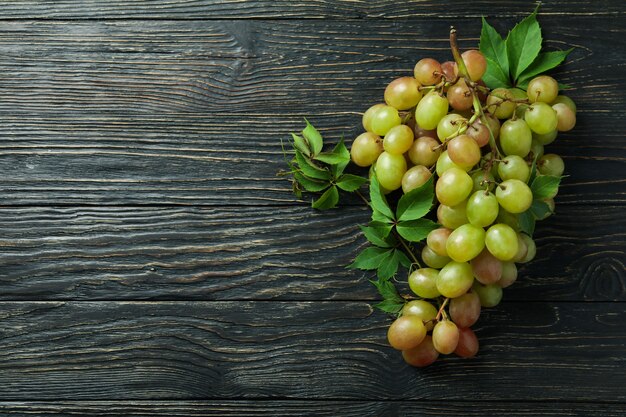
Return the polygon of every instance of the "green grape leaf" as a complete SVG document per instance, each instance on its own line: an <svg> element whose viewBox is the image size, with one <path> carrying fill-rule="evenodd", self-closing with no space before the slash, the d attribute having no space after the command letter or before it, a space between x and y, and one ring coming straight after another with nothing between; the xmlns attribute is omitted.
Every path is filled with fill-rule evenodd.
<svg viewBox="0 0 626 417"><path fill-rule="evenodd" d="M316 155L320 153L322 149L323 145L323 140L321 135L315 127L309 123L309 121L305 118L306 125L305 129L302 131L302 135L309 145L312 155Z"/></svg>
<svg viewBox="0 0 626 417"><path fill-rule="evenodd" d="M371 219L372 221L379 222L387 224L393 224L394 220L387 217L380 212L376 210L372 210L372 214Z"/></svg>
<svg viewBox="0 0 626 417"><path fill-rule="evenodd" d="M540 53L530 66L521 73L518 80L518 85L527 87L529 81L536 76L554 68L564 61L567 56L573 49L573 48L566 51L555 51Z"/></svg>
<svg viewBox="0 0 626 417"><path fill-rule="evenodd" d="M518 215L518 219L521 231L525 233L532 238L534 232L536 220L530 209Z"/></svg>
<svg viewBox="0 0 626 417"><path fill-rule="evenodd" d="M361 251L356 258L348 267L349 268L365 270L374 270L379 268L382 263L389 255L394 249L372 247L368 247Z"/></svg>
<svg viewBox="0 0 626 417"><path fill-rule="evenodd" d="M538 175L532 182L530 187L534 198L539 200L547 198L552 198L558 192L558 188L561 180L561 177L546 175Z"/></svg>
<svg viewBox="0 0 626 417"><path fill-rule="evenodd" d="M336 185L343 190L348 192L352 192L356 190L364 184L367 183L367 179L363 177L355 175L349 174L342 174L337 180Z"/></svg>
<svg viewBox="0 0 626 417"><path fill-rule="evenodd" d="M377 246L387 248L395 246L395 239L390 233L392 229L392 225L376 221L372 221L368 226L359 226L364 234L367 240L371 243Z"/></svg>
<svg viewBox="0 0 626 417"><path fill-rule="evenodd" d="M301 152L306 156L310 156L310 150L306 142L302 137L292 133L293 143L294 149L295 149Z"/></svg>
<svg viewBox="0 0 626 417"><path fill-rule="evenodd" d="M425 184L403 195L400 199L397 206L396 214L399 221L417 220L427 214L432 206L433 202L434 194L433 177L431 176Z"/></svg>
<svg viewBox="0 0 626 417"><path fill-rule="evenodd" d="M299 172L293 172L294 177L297 182L307 191L312 192L319 192L329 187L329 182L322 182L308 177L304 175Z"/></svg>
<svg viewBox="0 0 626 417"><path fill-rule="evenodd" d="M381 279L388 279L394 276L400 264L400 259L398 254L401 253L396 249L392 249L394 250L388 252L388 255L380 265L377 271L377 276Z"/></svg>
<svg viewBox="0 0 626 417"><path fill-rule="evenodd" d="M336 186L332 186L317 199L312 202L312 208L320 210L324 210L332 208L336 206L339 200L339 194Z"/></svg>
<svg viewBox="0 0 626 417"><path fill-rule="evenodd" d="M488 87L492 89L499 88L508 88L512 86L509 78L508 73L504 73L501 67L500 67L491 59L487 58L487 69L482 79Z"/></svg>
<svg viewBox="0 0 626 417"><path fill-rule="evenodd" d="M345 160L345 156L333 153L334 152L323 152L325 153L320 153L315 156L314 159L323 162L327 164L334 165L341 164L349 162L349 157Z"/></svg>
<svg viewBox="0 0 626 417"><path fill-rule="evenodd" d="M333 154L338 155L342 157L342 162L336 163L330 167L333 174L337 179L341 175L346 167L350 161L350 153L345 145L343 137L342 137L333 150Z"/></svg>
<svg viewBox="0 0 626 417"><path fill-rule="evenodd" d="M539 220L544 219L548 215L552 213L550 206L546 202L539 200L534 200L529 210L535 218L535 219Z"/></svg>
<svg viewBox="0 0 626 417"><path fill-rule="evenodd" d="M421 219L406 221L401 221L396 225L396 229L400 236L407 240L411 242L417 242L421 241L427 237L430 232L438 227L437 223L430 220L421 218Z"/></svg>
<svg viewBox="0 0 626 417"><path fill-rule="evenodd" d="M390 220L394 220L394 215L383 193L382 193L380 185L377 179L375 174L371 176L370 185L370 197L372 209Z"/></svg>
<svg viewBox="0 0 626 417"><path fill-rule="evenodd" d="M400 312L404 306L405 301L399 302L391 300L383 300L383 301L373 305L373 307L378 309L386 313L392 314L396 314Z"/></svg>
<svg viewBox="0 0 626 417"><path fill-rule="evenodd" d="M410 268L412 264L412 262L404 252L398 251L400 264L406 268Z"/></svg>
<svg viewBox="0 0 626 417"><path fill-rule="evenodd" d="M383 301L373 306L387 313L395 314L399 312L405 304L405 300L400 296L394 284L388 280L383 279L379 279L375 281L371 280L370 282L376 287L379 293L383 297Z"/></svg>
<svg viewBox="0 0 626 417"><path fill-rule="evenodd" d="M479 48L487 60L487 70L483 78L487 86L491 88L507 87L510 86L509 73L509 64L506 46L505 42L497 31L483 17Z"/></svg>
<svg viewBox="0 0 626 417"><path fill-rule="evenodd" d="M541 49L542 40L541 29L536 19L537 8L533 13L517 24L509 33L505 41L510 71L513 79L517 80L524 70L529 67L538 55Z"/></svg>
<svg viewBox="0 0 626 417"><path fill-rule="evenodd" d="M330 172L328 170L321 168L316 165L309 159L296 149L295 154L295 160L299 168L303 174L311 178L323 180L330 180L331 178Z"/></svg>

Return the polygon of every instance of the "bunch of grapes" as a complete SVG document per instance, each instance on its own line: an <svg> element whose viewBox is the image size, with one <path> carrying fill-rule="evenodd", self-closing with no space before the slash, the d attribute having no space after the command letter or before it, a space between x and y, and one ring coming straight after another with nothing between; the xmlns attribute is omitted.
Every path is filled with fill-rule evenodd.
<svg viewBox="0 0 626 417"><path fill-rule="evenodd" d="M352 161L360 167L370 167L370 175L375 175L384 193L411 192L435 175L436 215L440 227L430 232L421 253L424 267L412 270L407 283L417 297L405 304L399 316L389 327L388 340L391 346L401 351L406 362L415 366L425 366L434 362L440 354L456 354L462 357L473 357L479 349L478 339L471 328L477 321L483 307L495 307L502 299L502 289L514 283L517 277L517 264L533 260L536 252L535 244L530 236L520 231L519 215L529 209L535 200L528 182L536 176L562 176L564 169L563 160L556 154L544 152L544 146L553 142L559 133L572 129L576 122L576 106L570 98L560 94L557 80L547 75L537 76L528 83L527 91L517 88L487 88L481 80L487 68L486 60L479 50L469 50L461 54L453 47L454 60L441 63L431 58L420 59L415 66L413 75L394 79L384 90L384 103L374 104L364 113L362 121L365 132L353 141L350 152ZM546 217L553 211L556 192L541 199L549 208Z"/></svg>

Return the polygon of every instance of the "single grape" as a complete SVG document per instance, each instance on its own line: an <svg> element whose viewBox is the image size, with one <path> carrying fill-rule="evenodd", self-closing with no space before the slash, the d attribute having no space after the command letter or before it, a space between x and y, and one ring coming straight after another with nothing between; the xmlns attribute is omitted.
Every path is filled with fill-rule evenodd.
<svg viewBox="0 0 626 417"><path fill-rule="evenodd" d="M492 90L487 99L486 103L487 107L487 111L499 119L506 119L512 116L516 106L515 102L513 101L515 98L509 90L504 88L497 88Z"/></svg>
<svg viewBox="0 0 626 417"><path fill-rule="evenodd" d="M473 357L478 353L479 347L479 343L477 338L473 330L469 328L459 328L459 338L457 346L454 353L460 357L465 358L469 358Z"/></svg>
<svg viewBox="0 0 626 417"><path fill-rule="evenodd" d="M412 129L405 125L399 125L390 129L385 136L383 142L383 147L386 152L397 155L401 155L408 151L413 143L413 133Z"/></svg>
<svg viewBox="0 0 626 417"><path fill-rule="evenodd" d="M388 131L392 128L401 124L401 119L399 115L398 110L393 107L389 106L385 106L380 108L379 108L372 114L370 124L372 132L380 136L386 135Z"/></svg>
<svg viewBox="0 0 626 417"><path fill-rule="evenodd" d="M392 323L388 330L387 336L389 344L394 348L400 350L404 350L413 348L419 345L425 338L427 331L421 319L416 316L408 315L406 316L401 316Z"/></svg>
<svg viewBox="0 0 626 417"><path fill-rule="evenodd" d="M459 338L459 331L457 326L450 320L444 320L436 324L433 329L432 338L435 349L442 354L450 354L456 349Z"/></svg>
<svg viewBox="0 0 626 417"><path fill-rule="evenodd" d="M403 360L410 365L417 367L424 367L433 363L437 360L439 353L434 347L431 336L427 335L424 339L421 344L414 348L402 351Z"/></svg>
<svg viewBox="0 0 626 417"><path fill-rule="evenodd" d="M555 154L546 154L537 161L537 168L539 172L544 175L558 176L562 176L564 171L564 163L561 157Z"/></svg>
<svg viewBox="0 0 626 417"><path fill-rule="evenodd" d="M556 139L558 132L559 131L555 129L555 130L544 135L539 135L535 133L533 133L532 137L543 145L547 145L551 143Z"/></svg>
<svg viewBox="0 0 626 417"><path fill-rule="evenodd" d="M527 254L528 248L525 241L522 238L522 234L518 232L517 236L518 244L518 249L516 253L512 259L510 260L513 262L519 262L524 259Z"/></svg>
<svg viewBox="0 0 626 417"><path fill-rule="evenodd" d="M449 310L450 317L457 326L462 328L466 328L475 324L478 320L480 315L481 309L480 299L479 299L478 295L472 292L468 292L456 298L450 299Z"/></svg>
<svg viewBox="0 0 626 417"><path fill-rule="evenodd" d="M422 96L420 89L419 91L420 85L416 79L412 77L401 77L391 82L386 88L384 94L385 103L399 110L407 110L417 105Z"/></svg>
<svg viewBox="0 0 626 417"><path fill-rule="evenodd" d="M419 138L425 136L431 137L432 138L437 139L436 129L429 130L421 128L417 123L416 123L414 118L409 118L409 122L413 128L414 132L414 137Z"/></svg>
<svg viewBox="0 0 626 417"><path fill-rule="evenodd" d="M534 134L533 137L531 145L531 149L529 153L529 155L533 160L542 157L544 153L544 146L539 140L535 139Z"/></svg>
<svg viewBox="0 0 626 417"><path fill-rule="evenodd" d="M458 79L458 68L456 62L452 61L446 61L441 64L441 66L443 75L447 81L451 83L455 83Z"/></svg>
<svg viewBox="0 0 626 417"><path fill-rule="evenodd" d="M432 249L425 245L421 253L422 259L427 266L431 268L441 268L448 264L451 260L449 257L441 256L435 253Z"/></svg>
<svg viewBox="0 0 626 417"><path fill-rule="evenodd" d="M447 150L449 158L457 165L464 167L472 167L480 162L481 156L481 152L479 146L474 139L467 135L460 135L448 141Z"/></svg>
<svg viewBox="0 0 626 417"><path fill-rule="evenodd" d="M402 179L402 189L405 194L425 184L432 175L429 169L421 165L417 165L407 170Z"/></svg>
<svg viewBox="0 0 626 417"><path fill-rule="evenodd" d="M367 109L363 116L362 121L363 126L366 131L368 132L372 132L371 122L373 117L376 112L382 108L386 107L386 105L381 103L380 104L376 104Z"/></svg>
<svg viewBox="0 0 626 417"><path fill-rule="evenodd" d="M415 113L415 120L421 128L429 130L437 128L439 121L448 113L448 102L446 98L441 96L435 91L428 92L417 105Z"/></svg>
<svg viewBox="0 0 626 417"><path fill-rule="evenodd" d="M414 68L414 74L415 78L421 85L425 86L429 86L434 85L440 82L443 74L441 64L437 60L430 58L424 58L417 62Z"/></svg>
<svg viewBox="0 0 626 417"><path fill-rule="evenodd" d="M437 315L438 311L431 303L424 300L411 300L405 304L402 310L402 315L405 316L409 315L418 317L423 321L426 328L429 332L434 326L433 321Z"/></svg>
<svg viewBox="0 0 626 417"><path fill-rule="evenodd" d="M468 197L472 190L473 182L470 176L465 171L458 168L452 167L445 171L438 179L435 188L438 201L445 205L454 206L460 203Z"/></svg>
<svg viewBox="0 0 626 417"><path fill-rule="evenodd" d="M481 118L479 121L482 124L484 124L489 127L494 138L495 139L499 138L499 134L501 129L501 124L498 118L492 115L488 114L486 114L486 125Z"/></svg>
<svg viewBox="0 0 626 417"><path fill-rule="evenodd" d="M531 131L541 135L544 135L554 131L557 127L558 120L557 117L557 111L544 102L536 102L529 106L524 113L524 119Z"/></svg>
<svg viewBox="0 0 626 417"><path fill-rule="evenodd" d="M550 103L555 100L558 94L558 82L553 78L547 75L544 75L533 78L529 83L527 89L527 94L531 103L538 102Z"/></svg>
<svg viewBox="0 0 626 417"><path fill-rule="evenodd" d="M466 66L470 79L475 82L480 80L486 71L487 67L487 62L485 58L481 52L477 50L469 50L462 53L462 59Z"/></svg>
<svg viewBox="0 0 626 417"><path fill-rule="evenodd" d="M437 218L439 223L443 226L449 229L455 229L468 222L466 211L467 202L465 200L459 204L455 206L447 206L442 204L438 206L437 213Z"/></svg>
<svg viewBox="0 0 626 417"><path fill-rule="evenodd" d="M563 103L557 103L552 106L552 108L556 113L557 121L557 125L556 127L558 131L563 132L571 130L575 126L576 122L576 114L567 104Z"/></svg>
<svg viewBox="0 0 626 417"><path fill-rule="evenodd" d="M518 246L517 233L509 226L505 224L499 223L490 227L487 231L485 237L485 245L491 254L500 260L507 261L512 260L518 250Z"/></svg>
<svg viewBox="0 0 626 417"><path fill-rule="evenodd" d="M575 113L576 113L577 109L577 107L575 103L572 99L567 96L563 95L558 95L555 100L549 104L554 105L558 103L562 103L566 105Z"/></svg>
<svg viewBox="0 0 626 417"><path fill-rule="evenodd" d="M416 165L422 165L428 167L433 166L437 161L443 150L439 146L439 142L434 138L426 136L423 136L416 139L409 150L408 155L412 163Z"/></svg>
<svg viewBox="0 0 626 417"><path fill-rule="evenodd" d="M515 214L524 212L531 206L533 198L532 192L526 183L516 179L509 179L499 184L496 188L496 197L499 204L507 211Z"/></svg>
<svg viewBox="0 0 626 417"><path fill-rule="evenodd" d="M530 261L535 258L536 254L536 245L533 239L529 236L525 234L521 234L521 238L525 243L527 248L527 252L525 257L519 262L524 263L526 263Z"/></svg>
<svg viewBox="0 0 626 417"><path fill-rule="evenodd" d="M521 102L516 101L516 106L514 114L518 118L523 118L524 114L526 110L529 106L527 103ZM509 90L513 96L515 100L527 100L527 92L518 88L511 88Z"/></svg>
<svg viewBox="0 0 626 417"><path fill-rule="evenodd" d="M527 182L530 176L530 168L525 160L519 156L515 155L509 155L504 158L503 161L498 164L498 174L500 178L504 181L511 179L515 179L519 180L523 182Z"/></svg>
<svg viewBox="0 0 626 417"><path fill-rule="evenodd" d="M517 215L509 212L501 208L500 209L498 215L496 219L496 223L502 223L507 225L515 230L520 230L519 219Z"/></svg>
<svg viewBox="0 0 626 417"><path fill-rule="evenodd" d="M477 280L483 284L491 284L497 282L501 279L503 267L502 262L491 254L488 249L484 249L481 253L470 262L474 276Z"/></svg>
<svg viewBox="0 0 626 417"><path fill-rule="evenodd" d="M468 87L464 79L460 79L457 83L448 88L447 94L447 98L450 105L453 109L462 111L472 108L473 102L473 98L471 92Z"/></svg>
<svg viewBox="0 0 626 417"><path fill-rule="evenodd" d="M479 147L483 147L489 143L489 139L490 137L488 127L477 121L468 127L466 134L476 141L476 142Z"/></svg>
<svg viewBox="0 0 626 417"><path fill-rule="evenodd" d="M466 213L469 223L480 228L491 225L497 217L499 208L498 202L494 194L488 191L479 190L475 192L468 198L467 203Z"/></svg>
<svg viewBox="0 0 626 417"><path fill-rule="evenodd" d="M484 246L485 232L483 228L470 224L464 224L453 231L448 238L446 244L446 250L450 258L457 262L467 262L479 254L483 250Z"/></svg>
<svg viewBox="0 0 626 417"><path fill-rule="evenodd" d="M464 168L457 165L450 159L447 151L443 151L440 156L436 163L436 171L437 175L442 176L444 172L451 168L457 168L463 170Z"/></svg>
<svg viewBox="0 0 626 417"><path fill-rule="evenodd" d="M497 283L500 287L505 288L511 285L516 281L517 277L517 268L514 262L502 262L502 277Z"/></svg>
<svg viewBox="0 0 626 417"><path fill-rule="evenodd" d="M468 291L471 287L474 279L471 266L466 262L461 262L451 261L440 270L436 283L437 288L441 295L451 298L459 297Z"/></svg>
<svg viewBox="0 0 626 417"><path fill-rule="evenodd" d="M421 268L413 271L409 276L408 281L410 289L418 296L424 298L435 298L441 295L440 294L436 287L436 282L439 271L432 268Z"/></svg>
<svg viewBox="0 0 626 417"><path fill-rule="evenodd" d="M392 191L401 187L402 183L402 179L407 169L407 165L403 155L394 155L384 151L378 158L376 165L376 176L381 186L386 189Z"/></svg>
<svg viewBox="0 0 626 417"><path fill-rule="evenodd" d="M524 158L530 151L532 140L532 132L524 120L518 119L514 120L510 119L503 123L501 129L499 139L502 149L506 155L517 155Z"/></svg>
<svg viewBox="0 0 626 417"><path fill-rule="evenodd" d="M446 248L446 243L448 238L452 232L452 230L444 227L432 230L427 236L427 243L428 247L438 255L443 256L448 256Z"/></svg>
<svg viewBox="0 0 626 417"><path fill-rule="evenodd" d="M351 160L357 165L361 167L367 167L373 164L378 158L383 151L383 146L381 138L373 133L367 132L358 136L353 142L351 149Z"/></svg>
<svg viewBox="0 0 626 417"><path fill-rule="evenodd" d="M472 179L474 184L473 187L472 192L481 191L489 191L493 190L495 185L494 183L495 179L491 172L484 172L482 169L471 174Z"/></svg>
<svg viewBox="0 0 626 417"><path fill-rule="evenodd" d="M456 136L460 128L467 124L468 120L464 117L458 114L454 113L450 113L442 118L439 122L437 126L437 135L440 141L443 142L448 138Z"/></svg>
<svg viewBox="0 0 626 417"><path fill-rule="evenodd" d="M479 296L482 307L488 308L497 306L501 301L503 292L502 287L497 284L484 285L476 281L472 287L472 290Z"/></svg>

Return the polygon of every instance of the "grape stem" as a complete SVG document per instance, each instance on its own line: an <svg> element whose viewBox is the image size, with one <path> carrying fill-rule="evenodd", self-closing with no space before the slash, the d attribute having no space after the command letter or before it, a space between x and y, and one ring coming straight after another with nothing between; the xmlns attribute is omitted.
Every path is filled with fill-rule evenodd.
<svg viewBox="0 0 626 417"><path fill-rule="evenodd" d="M439 321L442 315L446 315L445 314L444 310L450 299L447 296L441 305L437 314L435 318L435 321Z"/></svg>

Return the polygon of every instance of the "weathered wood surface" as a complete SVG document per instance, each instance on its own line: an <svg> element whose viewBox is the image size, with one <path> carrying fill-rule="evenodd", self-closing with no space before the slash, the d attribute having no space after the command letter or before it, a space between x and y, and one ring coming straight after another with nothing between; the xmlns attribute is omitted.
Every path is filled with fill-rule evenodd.
<svg viewBox="0 0 626 417"><path fill-rule="evenodd" d="M510 303L485 311L477 329L483 347L479 357L470 361L451 357L423 370L416 370L403 363L399 354L386 344L385 329L389 322L365 303L355 302L78 302L0 303L0 317L3 327L0 342L0 385L3 398L14 400L141 399L273 398L312 399L435 399L488 401L557 400L565 398L580 401L626 401L626 381L624 349L626 342L626 314L623 303Z"/></svg>

